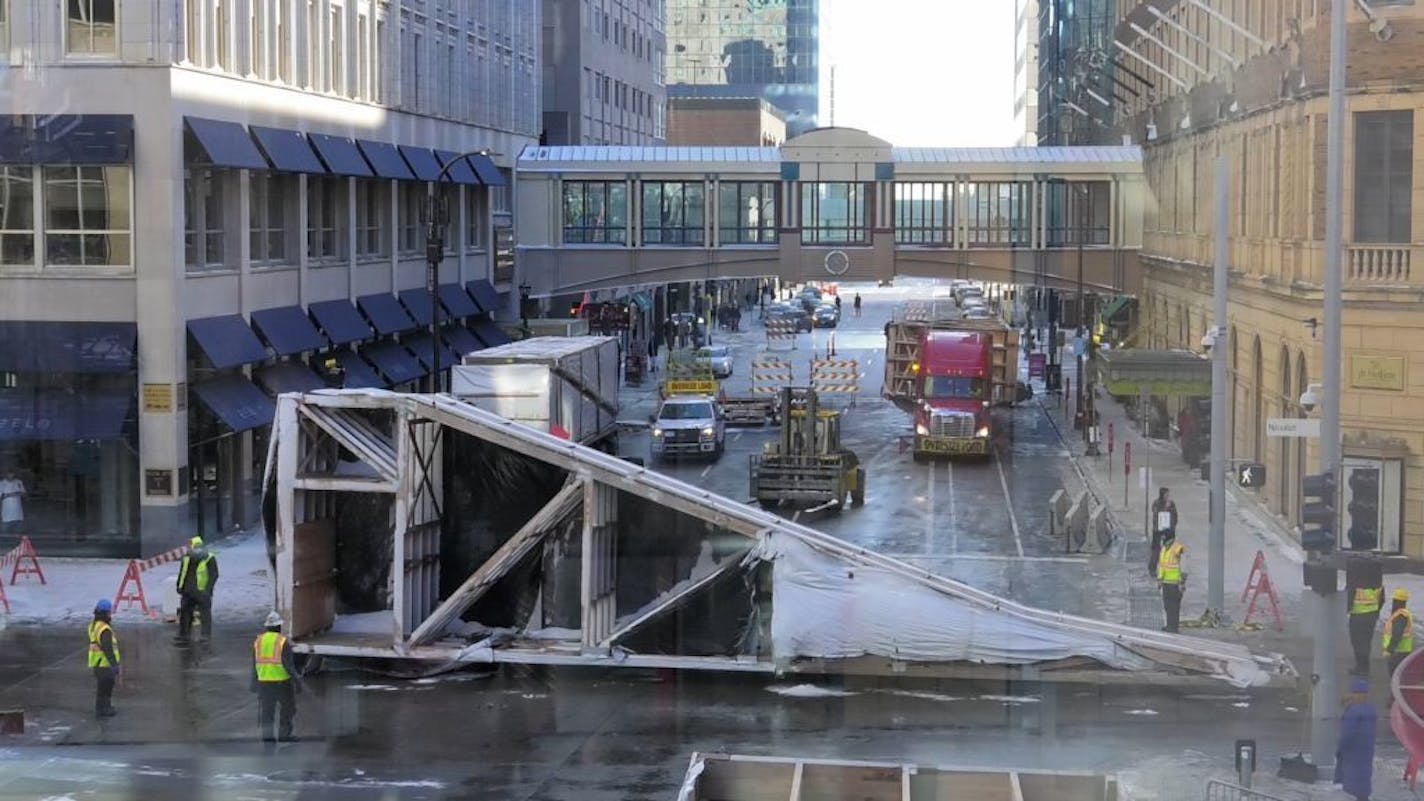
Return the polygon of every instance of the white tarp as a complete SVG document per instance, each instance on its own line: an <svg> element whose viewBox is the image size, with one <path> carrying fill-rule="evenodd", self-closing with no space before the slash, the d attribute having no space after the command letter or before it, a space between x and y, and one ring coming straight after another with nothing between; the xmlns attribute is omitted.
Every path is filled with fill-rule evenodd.
<svg viewBox="0 0 1424 801"><path fill-rule="evenodd" d="M834 659L869 655L913 661L965 661L996 664L1026 664L1086 656L1118 669L1148 669L1155 664L1103 636L1026 620L1005 612L985 609L874 566L850 564L794 537L768 538L756 555L773 560L773 608L771 634L774 657L779 661L802 657Z"/></svg>

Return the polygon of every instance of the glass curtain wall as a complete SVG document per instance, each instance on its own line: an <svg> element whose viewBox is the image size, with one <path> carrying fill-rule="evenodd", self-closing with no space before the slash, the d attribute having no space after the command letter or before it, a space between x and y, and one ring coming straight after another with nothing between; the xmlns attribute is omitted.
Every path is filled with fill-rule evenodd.
<svg viewBox="0 0 1424 801"><path fill-rule="evenodd" d="M1032 241L1032 215L1031 210L1032 184L1028 182L974 182L967 184L968 245L973 246L1029 246Z"/></svg>
<svg viewBox="0 0 1424 801"><path fill-rule="evenodd" d="M946 245L951 242L951 233L955 221L953 197L954 185L949 183L913 182L897 182L894 187L894 199L896 242L903 244L917 244Z"/></svg>
<svg viewBox="0 0 1424 801"><path fill-rule="evenodd" d="M719 187L719 244L771 244L777 241L776 199L778 185L774 182L722 182Z"/></svg>
<svg viewBox="0 0 1424 801"><path fill-rule="evenodd" d="M809 182L801 184L802 216L802 241L808 244L848 244L868 242L867 217L867 205L870 194L869 187L858 182Z"/></svg>

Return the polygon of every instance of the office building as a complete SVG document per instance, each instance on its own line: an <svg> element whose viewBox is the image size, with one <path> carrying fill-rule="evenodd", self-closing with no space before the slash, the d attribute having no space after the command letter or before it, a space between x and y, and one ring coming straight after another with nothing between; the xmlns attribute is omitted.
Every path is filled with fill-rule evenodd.
<svg viewBox="0 0 1424 801"><path fill-rule="evenodd" d="M1115 76L1120 69L1115 42L1119 18L1117 7L1129 0L1036 0L1038 25L1036 143L1044 145L1104 145L1121 144L1113 130L1114 108L1122 94Z"/></svg>
<svg viewBox="0 0 1424 801"><path fill-rule="evenodd" d="M667 80L669 97L733 98L760 97L782 111L790 137L819 126L819 0L667 0Z"/></svg>
<svg viewBox="0 0 1424 801"><path fill-rule="evenodd" d="M1015 106L1015 126L1019 136L1016 144L1020 146L1032 146L1037 144L1038 102L1039 5L1037 0L1015 0Z"/></svg>
<svg viewBox="0 0 1424 801"><path fill-rule="evenodd" d="M0 467L17 470L27 489L23 529L48 553L153 554L186 540L253 524L275 392L332 385L412 386L437 363L499 336L488 316L508 304L513 261L508 167L539 132L539 7L521 0L492 0L477 5L451 0L190 0L164 3L72 0L65 3L8 3L4 42L25 67L8 71L0 177ZM437 309L426 287L427 193L446 211ZM447 322L442 351L421 329L436 312Z"/></svg>
<svg viewBox="0 0 1424 801"><path fill-rule="evenodd" d="M543 60L543 132L547 145L651 145L664 141L666 96L663 79L665 46L662 0L541 0L545 38Z"/></svg>
<svg viewBox="0 0 1424 801"><path fill-rule="evenodd" d="M762 98L701 98L685 97L671 99L668 104L668 124L667 145L694 146L700 145L729 146L773 147L785 142L787 128L784 114Z"/></svg>

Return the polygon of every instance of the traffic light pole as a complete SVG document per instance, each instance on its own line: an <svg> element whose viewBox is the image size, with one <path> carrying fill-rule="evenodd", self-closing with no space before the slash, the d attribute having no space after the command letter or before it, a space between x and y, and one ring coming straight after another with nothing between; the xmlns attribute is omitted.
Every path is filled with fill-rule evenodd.
<svg viewBox="0 0 1424 801"><path fill-rule="evenodd" d="M1323 318L1324 336L1320 450L1320 471L1338 478L1340 466L1340 427L1342 282L1341 263L1343 252L1343 131L1345 108L1344 87L1345 75L1347 2L1333 2L1331 6L1329 90L1327 125L1327 150ZM1314 764L1322 766L1333 763L1339 704L1337 652L1334 635L1341 622L1342 608L1337 601L1336 578L1332 570L1330 580L1316 593L1314 623L1311 627L1314 635L1311 745Z"/></svg>
<svg viewBox="0 0 1424 801"><path fill-rule="evenodd" d="M1211 487L1208 560L1208 610L1224 613L1225 530L1225 497L1227 462L1226 390L1227 384L1227 358L1228 276L1229 172L1228 157L1223 154L1217 159L1215 181L1215 211L1214 320L1212 362L1210 478Z"/></svg>

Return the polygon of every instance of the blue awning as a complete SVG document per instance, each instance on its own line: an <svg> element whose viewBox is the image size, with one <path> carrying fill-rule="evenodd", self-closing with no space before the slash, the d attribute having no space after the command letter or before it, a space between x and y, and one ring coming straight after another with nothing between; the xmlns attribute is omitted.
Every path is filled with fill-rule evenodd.
<svg viewBox="0 0 1424 801"><path fill-rule="evenodd" d="M56 389L0 388L0 442L27 441L112 440L120 438L134 400L129 392L87 390L78 394Z"/></svg>
<svg viewBox="0 0 1424 801"><path fill-rule="evenodd" d="M327 171L304 135L297 131L256 126L252 126L251 130L263 151L274 168L280 171L326 175Z"/></svg>
<svg viewBox="0 0 1424 801"><path fill-rule="evenodd" d="M84 164L103 165L128 163L132 160L133 116L93 114L81 115L60 114L56 115L11 115L0 119L0 163L69 165Z"/></svg>
<svg viewBox="0 0 1424 801"><path fill-rule="evenodd" d="M333 345L342 345L366 339L371 336L371 329L356 310L350 301L338 299L310 304L310 312Z"/></svg>
<svg viewBox="0 0 1424 801"><path fill-rule="evenodd" d="M421 333L404 339L401 344L413 353L428 372L437 353L441 369L447 368L459 361L457 354L453 351L442 341L437 351L434 345L434 341L429 333Z"/></svg>
<svg viewBox="0 0 1424 801"><path fill-rule="evenodd" d="M400 290L398 294L402 304L419 326L428 326L432 323L433 303L431 293L425 287L419 287L408 289Z"/></svg>
<svg viewBox="0 0 1424 801"><path fill-rule="evenodd" d="M426 375L426 371L411 353L399 344L394 342L381 342L361 348L361 353L377 367L385 377L389 385L395 385L414 380Z"/></svg>
<svg viewBox="0 0 1424 801"><path fill-rule="evenodd" d="M479 180L465 158L454 152L441 150L435 150L435 155L442 166L449 165L446 169L446 174L449 178L457 183L472 185L480 185Z"/></svg>
<svg viewBox="0 0 1424 801"><path fill-rule="evenodd" d="M358 139L357 145L375 171L376 175L382 178L402 180L414 180L415 176L395 146L387 143Z"/></svg>
<svg viewBox="0 0 1424 801"><path fill-rule="evenodd" d="M481 182L488 186L505 186L506 182L500 170L488 156L477 154L469 157L469 162L477 174Z"/></svg>
<svg viewBox="0 0 1424 801"><path fill-rule="evenodd" d="M479 279L467 282L465 288L483 312L491 314L495 313L502 305L498 294L487 279Z"/></svg>
<svg viewBox="0 0 1424 801"><path fill-rule="evenodd" d="M185 123L209 164L221 167L267 170L269 166L242 124L195 117L185 117Z"/></svg>
<svg viewBox="0 0 1424 801"><path fill-rule="evenodd" d="M356 177L370 177L374 174L357 147L354 139L324 134L310 133L308 139L332 174Z"/></svg>
<svg viewBox="0 0 1424 801"><path fill-rule="evenodd" d="M376 373L368 363L358 355L349 351L341 351L335 355L344 372L344 388L383 388L387 385Z"/></svg>
<svg viewBox="0 0 1424 801"><path fill-rule="evenodd" d="M187 330L215 368L225 369L263 361L267 358L266 350L246 322L238 315L224 315L191 320L187 324Z"/></svg>
<svg viewBox="0 0 1424 801"><path fill-rule="evenodd" d="M271 424L275 411L275 402L241 374L228 374L193 384L192 390L213 415L233 432L241 432Z"/></svg>
<svg viewBox="0 0 1424 801"><path fill-rule="evenodd" d="M443 335L448 346L458 355L462 357L470 353L476 352L484 348L483 344L467 329L463 327L457 326L444 330Z"/></svg>
<svg viewBox="0 0 1424 801"><path fill-rule="evenodd" d="M0 320L0 372L27 373L82 373L86 374L123 373L133 370L136 345L136 325L132 323L107 323L101 322Z"/></svg>
<svg viewBox="0 0 1424 801"><path fill-rule="evenodd" d="M278 355L288 355L317 350L325 346L322 337L306 314L297 306L288 306L254 311L251 315L252 324Z"/></svg>
<svg viewBox="0 0 1424 801"><path fill-rule="evenodd" d="M378 293L357 298L357 306L379 334L386 335L408 331L415 327L415 323L403 309L394 296L384 293Z"/></svg>
<svg viewBox="0 0 1424 801"><path fill-rule="evenodd" d="M463 319L472 315L479 313L479 309L468 293L457 284L443 284L438 287L440 300L445 309L454 319Z"/></svg>
<svg viewBox="0 0 1424 801"><path fill-rule="evenodd" d="M402 145L399 150L418 180L426 181L435 181L440 171L440 165L431 149Z"/></svg>
<svg viewBox="0 0 1424 801"><path fill-rule="evenodd" d="M257 379L270 394L275 395L288 392L307 392L326 387L324 381L303 364L291 362L283 362L260 368L256 373Z"/></svg>
<svg viewBox="0 0 1424 801"><path fill-rule="evenodd" d="M492 322L485 320L480 320L473 324L472 328L477 337L488 347L506 344L512 341L507 334Z"/></svg>

